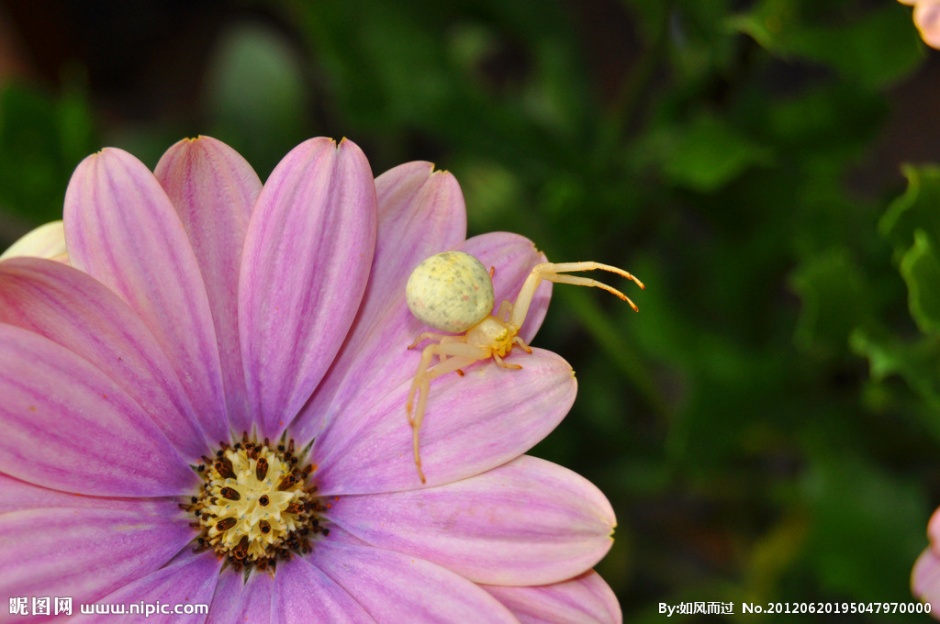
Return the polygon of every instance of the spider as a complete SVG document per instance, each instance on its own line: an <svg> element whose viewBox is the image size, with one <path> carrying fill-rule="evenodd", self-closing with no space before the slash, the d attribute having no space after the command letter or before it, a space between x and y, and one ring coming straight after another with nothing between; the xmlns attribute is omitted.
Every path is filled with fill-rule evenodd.
<svg viewBox="0 0 940 624"><path fill-rule="evenodd" d="M540 263L531 270L514 303L503 301L494 316L493 268L489 272L474 256L458 251L448 251L431 256L415 268L407 282L406 295L408 307L416 318L431 327L450 334L427 332L420 333L408 348L413 349L426 340L433 342L425 347L406 402L406 414L413 431L414 460L421 483L427 483L420 459L419 432L425 413L431 381L452 372L463 375L462 369L478 361L493 359L498 366L507 369L522 369L519 364L507 363L504 359L517 345L527 353L532 351L517 333L525 320L537 288L543 280L559 283L601 288L625 301L637 312L637 307L626 295L610 286L590 278L568 275L573 272L600 270L618 274L644 288L642 282L628 272L616 267L591 261L564 263ZM440 361L432 367L435 356Z"/></svg>

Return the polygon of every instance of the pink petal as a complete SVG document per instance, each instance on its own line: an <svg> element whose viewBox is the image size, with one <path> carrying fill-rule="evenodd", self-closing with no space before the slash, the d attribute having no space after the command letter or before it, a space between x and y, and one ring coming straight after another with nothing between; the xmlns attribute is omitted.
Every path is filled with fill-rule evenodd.
<svg viewBox="0 0 940 624"><path fill-rule="evenodd" d="M262 434L275 436L294 418L322 378L342 344L359 307L372 259L375 245L377 209L374 184L367 160L356 145L344 139L338 147L332 140L321 138L307 141L290 152L274 170L259 197L249 225L239 286L239 320L248 398Z"/></svg>
<svg viewBox="0 0 940 624"><path fill-rule="evenodd" d="M0 324L0 417L5 429L0 439L0 472L46 487L83 494L125 496L154 496L182 494L199 482L176 450L133 399L84 359L43 337L13 326Z"/></svg>
<svg viewBox="0 0 940 624"><path fill-rule="evenodd" d="M66 238L72 264L96 278L114 291L138 313L168 356L200 417L207 434L214 440L229 439L218 347L205 288L197 261L182 224L166 194L149 170L133 156L119 149L109 148L85 159L77 168L66 192L65 207Z"/></svg>
<svg viewBox="0 0 940 624"><path fill-rule="evenodd" d="M318 568L310 563L310 557L296 557L290 561L278 565L276 576L276 586L278 598L275 602L274 620L283 624L306 624L312 622L323 624L335 623L340 624L371 623L375 621L361 605L344 589Z"/></svg>
<svg viewBox="0 0 940 624"><path fill-rule="evenodd" d="M209 137L182 140L169 149L156 166L155 175L175 207L190 239L206 288L223 365L222 369L229 405L229 414L233 430L237 432L251 429L247 406L236 402L245 398L245 386L238 330L237 309L238 276L249 216L262 186L254 170L238 153L223 143Z"/></svg>
<svg viewBox="0 0 940 624"><path fill-rule="evenodd" d="M387 171L375 180L379 210L379 234L369 288L363 303L365 309L374 308L373 312L378 312L380 304L400 296L404 285L413 269L430 255L448 249L462 241L466 235L466 212L461 190L453 175L445 171L435 171L432 163L418 161L404 164Z"/></svg>
<svg viewBox="0 0 940 624"><path fill-rule="evenodd" d="M147 514L137 510L116 510L81 508L49 508L12 512L0 515L0 541L4 546L0 551L0 594L5 597L26 596L68 596L73 598L73 613L77 612L79 603L93 601L156 570L184 548L194 535L187 522L178 517Z"/></svg>
<svg viewBox="0 0 940 624"><path fill-rule="evenodd" d="M23 236L4 252L0 256L0 260L16 257L35 257L67 262L68 258L65 242L63 221L57 220L40 226L32 230Z"/></svg>
<svg viewBox="0 0 940 624"><path fill-rule="evenodd" d="M350 402L378 393L406 376L406 371L399 370L397 361L401 352L400 347L412 341L414 322L404 302L405 284L413 268L428 256L451 248L465 239L466 214L461 191L454 177L446 172L434 172L431 163L413 162L394 168L375 180L378 198L378 234L372 268L359 314L336 361L311 401L292 426L293 434L299 439L309 440L318 434L337 394L342 393L344 401ZM388 348L391 343L399 348Z"/></svg>
<svg viewBox="0 0 940 624"><path fill-rule="evenodd" d="M132 607L141 610L131 616L135 621L200 624L206 621L208 613L196 613L186 614L184 610L202 610L209 607L216 587L222 562L214 556L207 553L194 553L189 549L184 549L177 558L166 566L121 587L106 596L96 599L95 604L101 608L118 609L123 608L130 615ZM102 614L79 617L74 622L92 622L107 621ZM77 605L73 605L73 613L78 611ZM109 616L117 621L112 611Z"/></svg>
<svg viewBox="0 0 940 624"><path fill-rule="evenodd" d="M332 503L330 518L355 536L380 548L395 550L436 563L475 582L503 585L538 585L562 581L593 567L610 550L615 522L613 510L604 495L587 480L560 466L533 457L523 456L514 461L472 478L429 489L364 496L342 496Z"/></svg>
<svg viewBox="0 0 940 624"><path fill-rule="evenodd" d="M913 17L914 21L924 41L933 48L940 49L940 0L921 0L914 6Z"/></svg>
<svg viewBox="0 0 940 624"><path fill-rule="evenodd" d="M247 621L243 616L244 612L245 584L244 575L234 571L230 567L220 573L212 603L210 607L210 613L206 624L230 624Z"/></svg>
<svg viewBox="0 0 940 624"><path fill-rule="evenodd" d="M530 587L481 586L508 607L523 624L619 624L622 620L622 613L616 597L611 589L596 572L590 571L574 579L550 585Z"/></svg>
<svg viewBox="0 0 940 624"><path fill-rule="evenodd" d="M551 352L535 349L532 354L513 354L509 360L523 365L522 370L506 370L489 361L469 367L464 376L446 375L432 382L425 420L420 432L422 461L429 485L439 485L479 474L518 457L550 433L567 413L576 396L576 381L568 363ZM412 431L406 419L404 407L411 380L406 380L383 396L372 406L351 406L344 412L341 426L327 428L315 442L312 459L321 466L314 477L324 495L378 493L412 489L421 486L412 455Z"/></svg>
<svg viewBox="0 0 940 624"><path fill-rule="evenodd" d="M157 498L122 498L90 496L40 487L0 473L0 514L13 511L34 510L53 508L86 508L125 511L169 517L178 515L180 498L176 496Z"/></svg>
<svg viewBox="0 0 940 624"><path fill-rule="evenodd" d="M18 326L46 337L85 359L129 395L183 454L188 459L194 460L207 451L207 440L192 406L168 359L138 316L107 288L84 273L61 264L34 259L22 258L0 264L0 322Z"/></svg>
<svg viewBox="0 0 940 624"><path fill-rule="evenodd" d="M219 575L218 584L206 624L276 624L280 621L274 617L274 611L277 607L275 590L276 580L267 574L261 573L252 574L245 582L244 574L228 568Z"/></svg>
<svg viewBox="0 0 940 624"><path fill-rule="evenodd" d="M928 523L927 531L928 539L934 544L940 545L940 508L937 508L932 515Z"/></svg>
<svg viewBox="0 0 940 624"><path fill-rule="evenodd" d="M509 611L487 593L466 579L431 563L390 551L354 544L335 539L332 531L330 537L317 543L311 562L354 597L378 622L473 622L477 624L488 622L515 622Z"/></svg>
<svg viewBox="0 0 940 624"><path fill-rule="evenodd" d="M913 595L925 603L931 605L931 613L936 619L940 613L940 556L929 547L918 558L912 571L911 580L911 586Z"/></svg>

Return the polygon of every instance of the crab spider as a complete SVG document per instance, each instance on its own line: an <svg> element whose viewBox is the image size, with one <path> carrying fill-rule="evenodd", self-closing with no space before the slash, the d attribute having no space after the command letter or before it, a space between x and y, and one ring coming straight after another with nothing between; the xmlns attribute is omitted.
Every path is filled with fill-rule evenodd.
<svg viewBox="0 0 940 624"><path fill-rule="evenodd" d="M508 369L521 369L521 365L507 362L503 359L517 346L531 354L531 350L518 334L525 320L537 288L543 280L559 283L601 288L625 301L637 312L637 307L626 295L610 286L590 278L568 275L574 272L601 270L617 274L644 288L642 282L628 272L616 267L591 261L564 263L541 263L535 266L526 279L514 303L503 301L495 315L491 314L495 300L491 273L474 257L463 252L451 251L431 256L415 268L407 282L406 293L407 304L414 316L427 325L448 334L426 332L419 334L408 348L413 349L426 340L431 341L424 349L406 401L406 414L413 431L413 447L415 464L422 483L426 482L420 458L419 432L425 413L431 380L453 372L463 375L462 369L478 361L493 359L498 366ZM432 366L435 357L440 361Z"/></svg>

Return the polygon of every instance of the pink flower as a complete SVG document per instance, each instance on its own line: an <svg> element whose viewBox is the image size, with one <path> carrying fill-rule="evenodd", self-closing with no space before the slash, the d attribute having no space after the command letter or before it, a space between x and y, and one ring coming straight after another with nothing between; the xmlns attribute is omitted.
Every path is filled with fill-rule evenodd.
<svg viewBox="0 0 940 624"><path fill-rule="evenodd" d="M931 47L936 49L940 49L940 0L898 0L903 4L914 7L913 14L913 20L924 42Z"/></svg>
<svg viewBox="0 0 940 624"><path fill-rule="evenodd" d="M940 508L933 515L929 522L927 531L930 545L917 560L913 569L911 578L912 592L918 598L931 606L931 615L936 619L940 619Z"/></svg>
<svg viewBox="0 0 940 624"><path fill-rule="evenodd" d="M29 257L8 257L0 263L0 521L0 610L7 599L71 597L75 615L83 604L210 605L209 613L173 620L195 622L620 621L620 610L609 587L591 569L609 550L615 519L607 498L588 481L562 467L523 454L557 425L575 400L576 384L569 364L553 353L535 349L519 371L505 371L488 361L435 382L421 440L428 486L422 487L415 471L404 404L421 353L405 349L422 328L404 305L404 285L412 268L427 256L446 249L464 249L495 268L496 301L513 297L540 255L525 238L501 232L466 240L463 199L454 176L421 162L403 164L374 180L366 158L353 142L312 139L291 150L263 186L249 165L228 146L206 137L179 142L166 153L153 173L127 152L108 148L79 164L66 194L64 226L68 263ZM536 301L521 334L530 341L548 308L548 291ZM44 241L40 247L62 260L61 248Z"/></svg>

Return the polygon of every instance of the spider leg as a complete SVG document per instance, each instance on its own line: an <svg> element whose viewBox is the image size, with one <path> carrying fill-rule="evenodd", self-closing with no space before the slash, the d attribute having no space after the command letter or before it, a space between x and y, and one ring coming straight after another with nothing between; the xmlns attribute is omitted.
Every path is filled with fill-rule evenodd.
<svg viewBox="0 0 940 624"><path fill-rule="evenodd" d="M636 312L638 308L630 298L618 290L602 282L589 278L578 276L574 276L562 274L557 274L550 277L551 281L558 283L577 285L581 286L596 287L604 290L613 294L622 300L627 302Z"/></svg>
<svg viewBox="0 0 940 624"><path fill-rule="evenodd" d="M418 345L425 340L430 340L439 342L447 338L453 338L453 336L431 332L423 332L416 337L412 344L408 346L408 349L412 349L417 348Z"/></svg>
<svg viewBox="0 0 940 624"><path fill-rule="evenodd" d="M637 306L624 294L611 286L590 278L575 276L563 275L570 272L601 270L614 273L632 281L642 288L645 288L642 282L630 273L617 267L591 261L583 262L559 263L542 263L535 266L527 277L512 309L510 324L520 328L525 319L532 300L539 285L544 279L553 282L601 288L627 302L637 312Z"/></svg>
<svg viewBox="0 0 940 624"><path fill-rule="evenodd" d="M441 337L439 345L456 343L465 344L466 340L464 335L445 335ZM446 362L448 354L443 352L438 353L440 363ZM456 372L461 376L463 376L463 372L459 368Z"/></svg>
<svg viewBox="0 0 940 624"><path fill-rule="evenodd" d="M492 356L497 365L503 368L513 370L518 370L522 368L522 366L517 364L511 364L507 363L497 354L493 352Z"/></svg>
<svg viewBox="0 0 940 624"><path fill-rule="evenodd" d="M499 320L504 322L508 322L513 309L513 305L508 301L504 300L501 304L495 316Z"/></svg>
<svg viewBox="0 0 940 624"><path fill-rule="evenodd" d="M424 348L417 372L413 380L406 403L406 414L409 424L413 430L413 445L415 464L422 483L427 483L421 464L418 433L424 418L431 381L437 378L470 365L479 360L487 359L490 355L487 349L467 344L463 342L450 341L442 344L433 344ZM436 355L443 360L432 368L428 368Z"/></svg>

